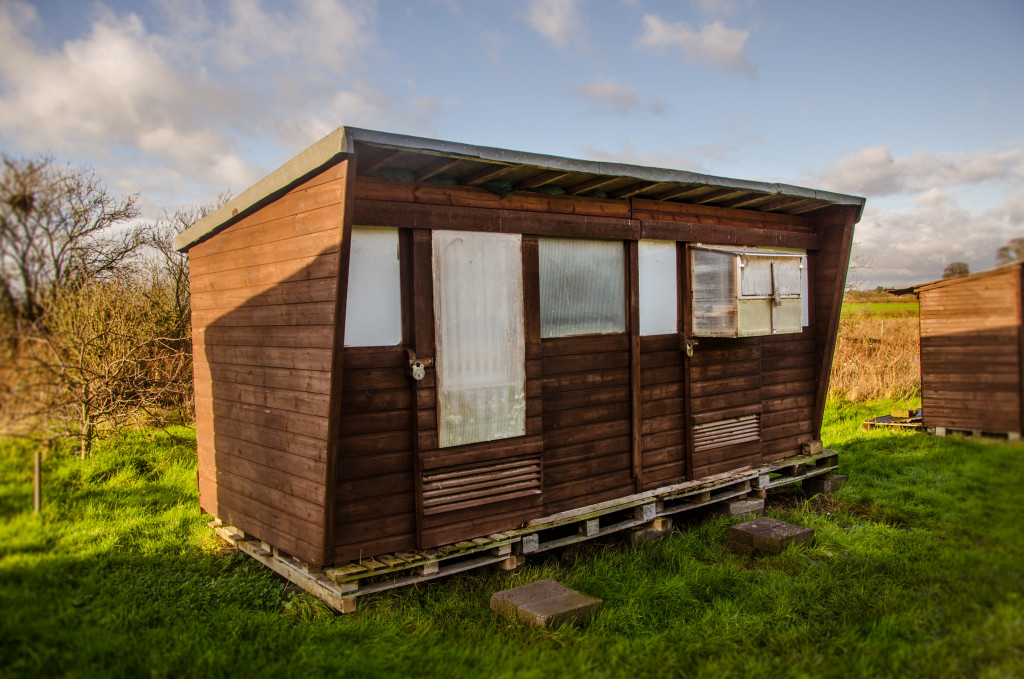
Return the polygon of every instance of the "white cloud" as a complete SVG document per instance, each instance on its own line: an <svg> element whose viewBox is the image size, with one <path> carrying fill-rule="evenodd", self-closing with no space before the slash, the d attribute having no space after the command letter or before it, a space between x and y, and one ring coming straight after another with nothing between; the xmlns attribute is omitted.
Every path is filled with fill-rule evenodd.
<svg viewBox="0 0 1024 679"><path fill-rule="evenodd" d="M526 19L529 25L542 36L559 47L565 47L570 44L582 44L584 40L584 32L582 16L579 11L580 0L530 0L526 13Z"/></svg>
<svg viewBox="0 0 1024 679"><path fill-rule="evenodd" d="M1009 141L998 148L942 154L923 148L901 157L893 154L891 148L881 145L868 146L843 157L816 174L805 172L804 180L814 186L868 197L868 206L856 230L854 254L870 262L871 268L857 272L869 286L884 285L906 286L938 279L946 265L954 261L966 261L974 272L994 266L996 250L1014 237L1024 235L1024 161L1024 148L1019 141ZM1002 204L986 208L970 208L963 205L993 205L992 196L1002 196Z"/></svg>
<svg viewBox="0 0 1024 679"><path fill-rule="evenodd" d="M148 192L147 199L183 196L194 202L199 191L214 195L227 187L238 192L292 153L342 124L399 129L413 133L430 133L433 117L456 100L421 96L412 85L404 93L400 84L375 82L363 76L377 40L373 28L375 4L369 0L310 0L287 5L237 0L221 5L203 0L156 0L156 14L147 18L96 4L78 34L51 48L28 37L45 31L32 5L16 0L0 0L0 137L11 152L50 151L62 159L81 159L102 172L111 184L123 190Z"/></svg>
<svg viewBox="0 0 1024 679"><path fill-rule="evenodd" d="M838 191L873 197L925 191L931 188L980 183L992 180L1024 180L1024 147L1018 142L1009 142L1005 148L956 153L936 153L927 149L919 149L907 156L895 157L890 147L879 145L866 147L841 158L810 179L817 186Z"/></svg>
<svg viewBox="0 0 1024 679"><path fill-rule="evenodd" d="M593 82L571 88L577 95L590 102L592 111L599 114L613 114L625 116L637 113L663 114L666 109L666 104L662 99L654 98L647 102L642 102L636 91L632 86L618 82L612 78L603 75Z"/></svg>
<svg viewBox="0 0 1024 679"><path fill-rule="evenodd" d="M918 194L914 203L905 207L886 209L874 207L869 203L862 220L856 227L854 255L868 262L871 267L857 272L869 288L878 285L902 287L940 279L944 268L953 261L965 261L974 273L994 266L996 250L1012 238L1024 235L1024 213L1021 209L1024 197L1024 192L1020 192L995 209L973 212L959 205L955 191L932 188Z"/></svg>
<svg viewBox="0 0 1024 679"><path fill-rule="evenodd" d="M47 148L62 154L79 149L107 157L116 145L137 146L150 153L198 170L218 166L231 151L231 144L211 128L202 114L204 100L209 108L231 111L244 104L244 100L228 98L222 91L173 69L154 47L140 19L133 13L119 19L107 13L94 23L84 37L64 43L60 50L42 51L22 36L36 19L24 6L13 2L0 9L0 131L19 140L25 147Z"/></svg>
<svg viewBox="0 0 1024 679"><path fill-rule="evenodd" d="M676 48L681 50L686 60L697 63L711 63L728 70L752 77L754 73L753 64L743 55L743 50L749 37L749 31L730 28L717 20L696 31L686 22L668 23L656 15L647 14L643 19L644 30L636 45L641 47L655 49Z"/></svg>

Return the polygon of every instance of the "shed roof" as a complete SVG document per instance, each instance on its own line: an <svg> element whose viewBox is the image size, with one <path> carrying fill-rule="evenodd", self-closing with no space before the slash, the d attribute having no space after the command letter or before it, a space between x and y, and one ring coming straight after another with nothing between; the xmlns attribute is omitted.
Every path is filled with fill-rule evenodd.
<svg viewBox="0 0 1024 679"><path fill-rule="evenodd" d="M417 181L425 181L444 173L463 186L477 186L496 179L507 180L519 190L536 190L547 185L561 186L569 195L580 195L599 189L612 199L640 198L784 214L806 214L833 205L856 205L862 212L865 198L783 184L728 178L670 169L584 160L503 149L341 126L178 236L173 243L178 250L186 250L270 201L321 170L340 161L347 154L358 154L357 174L366 175L383 168L408 170Z"/></svg>
<svg viewBox="0 0 1024 679"><path fill-rule="evenodd" d="M971 281L999 274L1016 267L1020 267L1024 266L1024 261L1015 261L1009 263L997 266L993 268L972 274L962 275L921 284L917 285L912 288L913 293L917 294L923 290L930 290L942 287L959 284L967 281Z"/></svg>

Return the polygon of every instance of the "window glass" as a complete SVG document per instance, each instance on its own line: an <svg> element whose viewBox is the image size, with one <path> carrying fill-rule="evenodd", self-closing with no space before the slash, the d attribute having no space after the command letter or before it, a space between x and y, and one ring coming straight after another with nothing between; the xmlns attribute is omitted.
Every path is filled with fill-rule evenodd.
<svg viewBox="0 0 1024 679"><path fill-rule="evenodd" d="M540 238L538 247L542 337L548 338L597 333L625 332L625 288L624 249L621 241L565 238Z"/></svg>
<svg viewBox="0 0 1024 679"><path fill-rule="evenodd" d="M638 246L639 274L639 318L641 335L653 335L673 333L677 332L677 275L676 242L670 241L640 240Z"/></svg>
<svg viewBox="0 0 1024 679"><path fill-rule="evenodd" d="M694 335L706 337L735 337L737 332L736 258L733 254L708 250L694 249L691 253L691 264L693 317L692 322Z"/></svg>
<svg viewBox="0 0 1024 679"><path fill-rule="evenodd" d="M433 263L439 447L445 447L525 435L525 347L521 239L520 235L456 231L433 231Z"/></svg>
<svg viewBox="0 0 1024 679"><path fill-rule="evenodd" d="M353 226L352 230L344 346L392 346L402 343L402 334L400 270L398 228Z"/></svg>

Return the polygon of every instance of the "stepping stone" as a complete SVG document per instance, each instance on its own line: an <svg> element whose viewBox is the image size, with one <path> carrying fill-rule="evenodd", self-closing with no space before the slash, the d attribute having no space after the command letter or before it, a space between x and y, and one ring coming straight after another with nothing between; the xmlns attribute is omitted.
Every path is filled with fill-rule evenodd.
<svg viewBox="0 0 1024 679"><path fill-rule="evenodd" d="M551 579L545 579L514 588L497 592L490 598L490 608L500 616L512 619L516 618L534 627L553 626L568 622L580 625L586 623L599 611L603 604L602 600L573 590Z"/></svg>
<svg viewBox="0 0 1024 679"><path fill-rule="evenodd" d="M756 552L763 552L778 554L785 548L795 544L809 544L813 537L814 533L813 529L795 525L769 517L761 517L731 527L729 534L729 546L734 552L750 554Z"/></svg>

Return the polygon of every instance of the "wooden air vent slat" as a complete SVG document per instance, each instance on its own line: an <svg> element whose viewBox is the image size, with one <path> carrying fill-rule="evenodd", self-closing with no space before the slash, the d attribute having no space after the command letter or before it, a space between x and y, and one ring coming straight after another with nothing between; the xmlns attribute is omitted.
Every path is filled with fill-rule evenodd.
<svg viewBox="0 0 1024 679"><path fill-rule="evenodd" d="M694 434L694 448L696 452L750 442L760 441L760 415L750 415L741 417L726 419L698 425L693 428Z"/></svg>
<svg viewBox="0 0 1024 679"><path fill-rule="evenodd" d="M515 461L477 465L453 471L443 471L422 475L423 515L430 515L470 508L541 493L541 463L539 458L531 457Z"/></svg>

